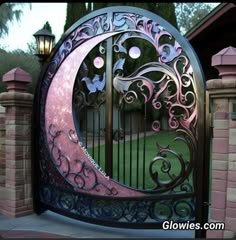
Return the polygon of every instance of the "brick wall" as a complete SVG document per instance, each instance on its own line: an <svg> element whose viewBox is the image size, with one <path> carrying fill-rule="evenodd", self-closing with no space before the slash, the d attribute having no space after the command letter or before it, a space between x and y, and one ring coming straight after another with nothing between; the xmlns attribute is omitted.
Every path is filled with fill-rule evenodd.
<svg viewBox="0 0 236 240"><path fill-rule="evenodd" d="M1 106L0 107L0 187L4 187L5 185L5 108Z"/></svg>
<svg viewBox="0 0 236 240"><path fill-rule="evenodd" d="M236 48L229 47L224 49L212 57L212 65L218 69L220 79L212 79L207 81L207 85L213 105L212 113L213 119L213 128L212 165L212 188L211 197L212 201L209 222L225 222L225 231L216 230L207 232L207 238L229 238L234 237L236 230L236 121L232 120L233 104L235 102L236 92Z"/></svg>
<svg viewBox="0 0 236 240"><path fill-rule="evenodd" d="M0 139L1 143L0 150L1 148L0 157L0 172L1 176L4 176L0 191L0 211L1 213L11 217L16 217L29 214L33 212L32 198L31 167L31 121L33 96L30 94L25 92L27 85L31 80L31 76L22 70L23 69L16 68L7 73L3 77L3 82L7 83L8 91L0 94L0 103L3 107L0 117Z"/></svg>

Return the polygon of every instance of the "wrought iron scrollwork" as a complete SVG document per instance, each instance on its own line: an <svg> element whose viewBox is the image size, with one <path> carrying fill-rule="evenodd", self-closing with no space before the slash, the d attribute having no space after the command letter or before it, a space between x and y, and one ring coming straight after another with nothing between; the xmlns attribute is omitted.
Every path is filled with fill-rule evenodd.
<svg viewBox="0 0 236 240"><path fill-rule="evenodd" d="M156 184L155 190L156 189L164 191L168 189L172 189L176 186L180 185L188 176L192 167L190 163L188 161L184 160L182 155L177 153L169 148L169 146L165 147L158 146L159 150L157 155L150 163L149 167L150 175L152 179ZM180 168L179 172L177 175L171 174L171 170L173 162L173 161L178 161ZM161 172L168 176L168 180L161 180L160 175L159 177L159 172ZM171 154L174 158L174 160L172 159L171 158L172 162L166 157L165 158L165 153L167 153ZM162 163L160 168L155 168L155 164L159 162L160 162ZM184 187L182 187L181 190L188 190Z"/></svg>
<svg viewBox="0 0 236 240"><path fill-rule="evenodd" d="M39 147L40 161L40 201L44 204L78 217L119 226L143 226L152 224L161 226L164 220L183 221L195 221L196 181L192 184L191 179L196 172L192 170L197 156L199 122L196 82L191 62L186 51L182 48L174 37L163 26L139 13L129 13L123 12L111 12L92 17L73 29L63 41L50 61L39 90L40 127L39 131L40 141ZM113 66L113 87L120 95L118 106L129 104L139 101L144 105L149 104L154 111L159 112L164 109L168 118L168 126L177 136L174 141L181 141L189 149L189 158L187 159L169 146L163 146L159 145L156 154L153 159L149 159L149 175L155 186L151 189L137 189L127 188L123 185L113 181L116 185L132 191L134 195L119 198L120 191L101 182L96 164L78 138L73 130L66 131L61 129L57 130L55 125L46 126L45 108L48 91L51 83L60 66L73 51L87 41L110 32L118 32L113 35L113 53L120 56ZM107 53L104 38L102 43L96 46L99 50L99 56L95 60L94 66L103 74L88 75L85 60L80 67L83 77L77 80L74 87L73 103L80 112L89 107L95 112L105 103L105 93L106 75L102 68L104 59L100 55ZM124 43L131 40L139 39L149 44L153 51L153 58L148 62L142 63L131 73L125 71L126 56L137 59L142 55L142 50L135 45L128 49ZM75 149L79 146L83 154L72 157L58 141L63 136ZM162 128L162 123L158 118L153 118L150 124L152 131L158 135ZM179 172L174 175L170 172L175 160L179 165ZM115 132L114 137L117 141L126 135L125 128L123 132ZM161 174L166 174L168 180L161 180ZM88 159L95 165L88 165ZM97 195L96 191L102 193ZM140 194L137 198L136 193ZM155 167L160 163L159 167Z"/></svg>
<svg viewBox="0 0 236 240"><path fill-rule="evenodd" d="M89 191L95 189L97 192L104 191L104 194L114 196L118 194L118 192L114 187L110 188L103 183L98 179L97 174L94 168L89 165L81 159L72 159L67 155L63 151L62 147L57 144L57 140L61 135L65 135L71 143L73 143L76 147L79 143L78 139L75 136L75 131L70 129L69 134L63 130L55 130L55 125L50 125L48 131L50 138L49 143L51 155L53 156L53 161L58 170L73 187L75 191L80 190ZM70 166L72 161L76 163L76 168L75 166L73 170ZM86 150L86 154L90 157ZM63 172L60 171L63 169Z"/></svg>
<svg viewBox="0 0 236 240"><path fill-rule="evenodd" d="M139 225L145 226L145 224L156 223L162 224L165 221L171 219L176 222L185 220L194 221L195 215L194 204L194 199L191 197L185 198L181 198L181 196L171 199L165 198L161 200L143 200L141 199L137 200L127 199L129 200L121 199L98 199L91 197L82 195L75 192L65 191L52 185L45 185L40 191L40 195L41 201L50 205L54 208L62 209L68 213L75 215L73 217L95 219L97 223L103 224L103 221L108 222L112 225L116 224L120 226L123 224Z"/></svg>
<svg viewBox="0 0 236 240"><path fill-rule="evenodd" d="M129 104L137 100L141 100L145 104L151 101L153 109L158 111L162 108L168 109L168 122L170 128L185 136L184 139L189 142L190 151L196 151L196 137L197 107L194 82L193 71L189 60L177 42L170 33L165 30L162 26L147 18L139 15L123 13L116 13L113 19L108 19L106 15L102 15L90 20L79 27L64 41L58 54L54 58L49 66L48 79L52 78L56 70L65 57L76 47L96 34L111 30L124 31L115 39L114 46L114 52L119 53L128 54L128 51L124 45L125 41L131 38L139 38L152 44L156 52L156 62L149 62L138 68L128 76L124 76L123 71L124 70L125 58L121 58L114 64L113 71L114 76L113 85L117 92L121 93L120 104L124 101ZM97 110L105 101L105 95L104 88L106 79L104 72L101 78L97 75L92 78L88 78L88 71L87 66L84 61L80 70L84 72L83 77L80 81L85 83L89 93L86 94L78 88L75 89L74 102L80 111L85 107L91 107ZM181 164L182 169L179 176L174 178L170 176L170 180L169 184L161 184L157 176L158 170L153 168L155 162L162 160L164 165L159 171L166 171L171 167L171 163L168 159L164 159L158 152L155 158L150 163L150 176L156 184L155 190L163 191L164 187L168 186L166 190L181 182L178 178L186 179L192 168L192 155L188 163L182 161L178 154L169 149L168 152L170 152L178 159ZM70 171L70 166L68 156L61 154L61 150L54 146L51 153L56 156L57 162L57 168L63 164L67 166L62 174L67 178ZM161 128L161 122L155 119L152 123L152 130L157 133ZM161 73L158 78L154 80L148 77L149 72ZM79 181L78 186L83 186L83 181L80 176L76 176L74 182ZM104 42L99 45L99 53L105 54ZM160 41L162 37L167 37L170 41L164 44Z"/></svg>
<svg viewBox="0 0 236 240"><path fill-rule="evenodd" d="M121 105L123 101L128 104L132 104L135 101L141 101L144 105L151 101L152 107L155 111L159 111L164 108L167 110L168 117L167 118L169 128L176 131L178 137L174 140L182 140L189 150L191 156L187 159L183 159L182 155L168 147L159 146L160 150L155 158L150 161L149 170L150 176L156 184L154 188L155 192L164 192L169 189L173 189L187 180L192 169L195 158L196 153L197 135L197 129L196 127L198 118L197 111L196 91L194 81L193 70L190 61L181 47L171 34L158 24L147 18L140 16L136 16L133 14L115 14L114 24L119 30L130 29L130 25L133 31L121 33L115 40L114 46L116 53L129 54L125 46L125 41L132 38L139 38L151 43L156 54L156 62L148 62L137 68L134 72L127 76L124 75L124 67L126 60L125 58L118 59L113 68L113 85L117 92L121 94L119 105ZM170 173L174 160L180 164L180 170L178 175L173 177ZM152 122L152 130L157 133L161 130L161 122L157 119ZM162 181L159 176L160 172L165 173L169 180ZM164 152L172 154L173 158L169 159L162 156ZM163 36L169 39L169 43L162 43ZM156 73L155 79L149 77L149 73ZM155 167L156 163L162 161L161 167Z"/></svg>

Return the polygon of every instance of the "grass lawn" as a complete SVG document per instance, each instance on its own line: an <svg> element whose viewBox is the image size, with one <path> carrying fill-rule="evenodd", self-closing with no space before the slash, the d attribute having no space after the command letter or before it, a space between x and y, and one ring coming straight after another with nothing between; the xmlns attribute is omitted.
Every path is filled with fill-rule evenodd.
<svg viewBox="0 0 236 240"><path fill-rule="evenodd" d="M113 147L113 158L112 162L113 166L113 179L118 181L128 186L141 189L151 189L155 188L156 184L150 176L149 171L149 166L152 160L156 157L159 150L157 146L157 142L160 146L165 147L169 145L170 149L177 153L182 155L183 159L187 161L189 160L189 151L187 145L182 141L173 141L177 134L174 132L159 132L152 135L140 138L137 140L135 139L130 141L130 136L126 136L126 141L120 140L119 143L114 142ZM161 180L166 181L170 179L170 176L174 177L178 175L180 171L180 164L178 159L175 155L167 152L165 158L170 162L171 166L169 172L165 172L164 170L167 169L167 165L163 163L164 161L160 160L156 161L152 168L152 172L159 172L158 178ZM100 154L100 162L96 162L102 167L103 170L105 170L105 144L94 147L94 160L97 161L98 157L98 154ZM92 157L92 148L89 148L88 151ZM162 172L161 169L164 169Z"/></svg>

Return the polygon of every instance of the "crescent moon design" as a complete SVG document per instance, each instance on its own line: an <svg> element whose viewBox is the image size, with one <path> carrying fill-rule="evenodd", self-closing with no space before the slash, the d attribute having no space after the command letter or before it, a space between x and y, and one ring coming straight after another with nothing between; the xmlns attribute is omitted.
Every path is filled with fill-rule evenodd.
<svg viewBox="0 0 236 240"><path fill-rule="evenodd" d="M45 127L47 130L47 142L50 149L51 137L49 130L52 125L58 130L68 133L75 129L73 118L72 104L73 88L77 72L87 54L100 42L121 32L109 32L95 37L88 40L79 46L64 60L54 77L48 91L45 109ZM80 144L78 136L75 136L77 143L69 141L68 136L61 134L56 140L57 151L50 151L55 162L58 158L58 154L62 152L64 157L68 163L68 167L61 162L57 165L57 168L60 173L74 188L78 187L78 182L80 181L81 188L77 188L77 191L89 193L89 194L107 196L112 194L111 192L114 191L118 197L142 196L145 194L140 191L128 188L118 183L111 179L109 179L96 168L86 152ZM85 164L90 167L84 173L84 179L81 179L78 174L74 173L74 175L69 174L65 175L65 168L73 170L74 172L81 173L83 165ZM96 188L92 188L95 178L97 182L102 183ZM89 169L93 168L94 175L90 174ZM86 180L87 188L83 187L85 178ZM107 191L108 188L112 190L108 195Z"/></svg>

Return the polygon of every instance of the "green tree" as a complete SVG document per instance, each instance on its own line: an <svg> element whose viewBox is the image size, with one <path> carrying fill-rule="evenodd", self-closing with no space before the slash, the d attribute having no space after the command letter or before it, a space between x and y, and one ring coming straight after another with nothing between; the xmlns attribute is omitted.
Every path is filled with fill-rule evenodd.
<svg viewBox="0 0 236 240"><path fill-rule="evenodd" d="M18 67L29 73L32 77L32 82L28 87L27 91L31 93L34 93L36 84L37 83L40 71L40 65L36 56L25 52L19 49L11 52L8 52L2 49L0 49L0 77L2 80L2 76L9 71L14 68ZM6 91L6 86L1 80L0 83L0 92Z"/></svg>
<svg viewBox="0 0 236 240"><path fill-rule="evenodd" d="M86 6L84 2L75 3L73 2L68 2L67 5L66 21L64 27L64 32L72 25L78 20L82 17L86 15L91 9L91 5L88 4L88 8L86 8Z"/></svg>
<svg viewBox="0 0 236 240"><path fill-rule="evenodd" d="M84 16L93 10L94 11L103 8L113 6L132 6L145 9L150 11L162 17L169 22L174 26L178 28L175 12L175 7L174 3L157 3L149 2L145 3L135 2L114 2L116 3L108 2L101 2L87 3L81 2L79 3L67 3L67 11L66 20L64 28L64 32L65 31L73 24L82 17Z"/></svg>
<svg viewBox="0 0 236 240"><path fill-rule="evenodd" d="M110 5L109 2L96 2L94 3L93 4L93 10L97 10L108 6Z"/></svg>
<svg viewBox="0 0 236 240"><path fill-rule="evenodd" d="M11 22L16 19L18 21L20 20L21 16L23 13L22 9L20 9L21 7L25 5L26 3L20 3L16 2L18 3L3 3L0 7L0 38L8 34L9 30L9 25L8 27L9 22ZM29 4L31 10L31 5L32 4L28 3L27 4Z"/></svg>
<svg viewBox="0 0 236 240"><path fill-rule="evenodd" d="M174 3L170 3L166 2L168 3L156 3L157 7L153 6L155 10L154 12L166 20L178 29L177 20L175 11L175 7ZM150 11L152 11L151 8Z"/></svg>
<svg viewBox="0 0 236 240"><path fill-rule="evenodd" d="M36 54L37 50L37 45L35 41L34 41L27 43L28 50L27 48L26 53L33 55Z"/></svg>
<svg viewBox="0 0 236 240"><path fill-rule="evenodd" d="M186 2L184 3L175 3L175 9L177 17L177 22L180 30L183 34L187 32L189 30L195 25L211 11L220 3L201 3L197 2L197 3L190 2Z"/></svg>

